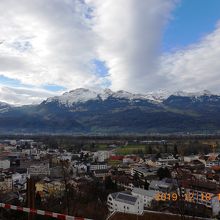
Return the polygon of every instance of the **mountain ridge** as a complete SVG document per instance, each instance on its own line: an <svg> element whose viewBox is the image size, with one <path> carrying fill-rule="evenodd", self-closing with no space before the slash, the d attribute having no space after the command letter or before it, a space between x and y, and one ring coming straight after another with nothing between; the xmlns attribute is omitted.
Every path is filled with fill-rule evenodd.
<svg viewBox="0 0 220 220"><path fill-rule="evenodd" d="M19 133L54 133L83 134L110 134L115 133L119 134L126 133L138 133L142 134L149 133L197 132L220 132L220 96L207 91L197 92L198 93L177 92L170 95L159 92L156 94L133 94L122 90L115 92L110 90L96 91L80 88L63 94L60 96L51 97L36 105L18 106L20 107L11 106L3 107L4 111L0 111L0 132Z"/></svg>
<svg viewBox="0 0 220 220"><path fill-rule="evenodd" d="M134 93L128 92L124 90L119 90L115 92L109 89L105 89L100 92L95 92L97 91L81 88L77 88L79 89L72 90L68 92L63 93L62 95L49 98L45 101L47 102L56 101L54 100L60 101L61 104L67 104L67 105L71 103L84 102L91 100L95 100L100 99L103 101L108 98L111 97L122 99L127 99L132 100L139 99L148 100L156 102L162 102L170 96L192 97L196 98L202 96L207 96L216 95L207 90L205 90L198 92L190 92L178 91L173 93L165 91L152 92L144 93L146 94Z"/></svg>

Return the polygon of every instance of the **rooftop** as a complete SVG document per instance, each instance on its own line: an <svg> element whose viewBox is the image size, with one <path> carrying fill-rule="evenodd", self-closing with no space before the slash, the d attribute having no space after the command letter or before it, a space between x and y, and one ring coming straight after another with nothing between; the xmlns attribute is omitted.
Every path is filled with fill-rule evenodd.
<svg viewBox="0 0 220 220"><path fill-rule="evenodd" d="M117 201L125 203L132 205L134 205L136 203L137 199L137 197L129 194L128 192L119 192L115 193L112 193L111 196Z"/></svg>

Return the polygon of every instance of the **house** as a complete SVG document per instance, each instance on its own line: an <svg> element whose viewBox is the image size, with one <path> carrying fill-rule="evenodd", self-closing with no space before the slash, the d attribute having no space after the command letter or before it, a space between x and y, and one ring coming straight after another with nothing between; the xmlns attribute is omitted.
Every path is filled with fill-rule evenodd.
<svg viewBox="0 0 220 220"><path fill-rule="evenodd" d="M175 164L178 162L179 162L179 160L175 158L171 155L168 155L168 156L161 158L158 159L158 161L161 165L162 166L174 165Z"/></svg>
<svg viewBox="0 0 220 220"><path fill-rule="evenodd" d="M87 165L83 163L79 163L77 162L74 166L75 169L76 169L76 173L80 174L85 173L89 170L88 169ZM73 173L75 173L75 171L74 169Z"/></svg>
<svg viewBox="0 0 220 220"><path fill-rule="evenodd" d="M122 161L124 157L125 156L119 155L111 155L109 159L113 161Z"/></svg>
<svg viewBox="0 0 220 220"><path fill-rule="evenodd" d="M118 168L117 168L119 172L123 172L128 175L130 174L130 166L127 164L122 164L118 165Z"/></svg>
<svg viewBox="0 0 220 220"><path fill-rule="evenodd" d="M9 169L10 167L10 160L6 160L2 159L4 160L0 160L0 169L5 170L5 169Z"/></svg>
<svg viewBox="0 0 220 220"><path fill-rule="evenodd" d="M35 184L36 190L36 192L39 192L42 197L45 197L51 195L57 195L61 196L63 193L65 189L65 185L64 182L59 179L50 180L49 178L45 178L45 179L40 181Z"/></svg>
<svg viewBox="0 0 220 220"><path fill-rule="evenodd" d="M100 170L96 170L93 172L94 176L98 178L102 178L106 177L109 173L109 170L107 169L104 169Z"/></svg>
<svg viewBox="0 0 220 220"><path fill-rule="evenodd" d="M211 161L207 161L205 167L209 168L217 166L220 166L220 161L218 160L215 160Z"/></svg>
<svg viewBox="0 0 220 220"><path fill-rule="evenodd" d="M57 158L63 161L71 161L72 159L72 154L67 152L65 153L64 153L60 156Z"/></svg>
<svg viewBox="0 0 220 220"><path fill-rule="evenodd" d="M153 180L150 182L149 189L150 190L152 190L164 192L170 192L173 188L173 183L168 183L164 181Z"/></svg>
<svg viewBox="0 0 220 220"><path fill-rule="evenodd" d="M154 190L147 190L140 188L135 187L134 189L133 187L132 194L132 195L140 197L143 201L144 205L144 207L150 207L153 200L155 199L158 192Z"/></svg>
<svg viewBox="0 0 220 220"><path fill-rule="evenodd" d="M42 163L34 164L30 166L27 170L28 170L28 174L30 174L32 176L43 176L41 175L45 176L43 175L47 176L51 174L50 173L49 163L43 162Z"/></svg>
<svg viewBox="0 0 220 220"><path fill-rule="evenodd" d="M157 169L150 169L143 166L139 166L141 167L133 167L131 170L131 174L133 177L136 173L139 177L143 178L146 177L150 178L152 177L156 177L157 175Z"/></svg>
<svg viewBox="0 0 220 220"><path fill-rule="evenodd" d="M106 163L102 163L101 162L97 163L92 163L88 165L88 170L92 171L99 170L108 169L108 165Z"/></svg>
<svg viewBox="0 0 220 220"><path fill-rule="evenodd" d="M12 191L13 185L12 178L11 176L7 176L2 174L0 176L0 192L5 193L3 192L8 192Z"/></svg>
<svg viewBox="0 0 220 220"><path fill-rule="evenodd" d="M17 143L17 141L15 140L4 140L3 142L6 144L15 146Z"/></svg>
<svg viewBox="0 0 220 220"><path fill-rule="evenodd" d="M125 190L132 190L134 188L135 182L133 179L134 178L129 178L129 176L127 175L114 175L116 176L112 176L112 179L115 184L117 184L117 186L123 188Z"/></svg>
<svg viewBox="0 0 220 220"><path fill-rule="evenodd" d="M189 163L194 160L199 159L199 156L197 155L191 155L189 156L184 156L183 160L185 161L183 162L188 162Z"/></svg>
<svg viewBox="0 0 220 220"><path fill-rule="evenodd" d="M196 180L188 183L188 186L183 187L182 185L181 189L182 195L189 198L189 194L191 199L188 201L190 202L205 206L206 207L212 211L212 215L215 216L219 214L220 210L220 204L219 193L219 189L217 184L211 181Z"/></svg>
<svg viewBox="0 0 220 220"><path fill-rule="evenodd" d="M82 190L80 189L87 187L89 183L90 184L93 180L93 179L89 177L77 177L75 178L70 180L69 183L72 187L74 187L75 190L79 192Z"/></svg>
<svg viewBox="0 0 220 220"><path fill-rule="evenodd" d="M106 151L102 150L104 151L99 151L95 152L93 156L94 160L98 161L99 162L103 162L108 159L110 158L112 152L110 151Z"/></svg>
<svg viewBox="0 0 220 220"><path fill-rule="evenodd" d="M192 200L191 202L203 205L212 210L212 215L215 216L219 214L220 210L220 206L219 195L216 193L212 193L205 191L196 190L187 188L183 188L182 191L183 195L190 195L192 196Z"/></svg>
<svg viewBox="0 0 220 220"><path fill-rule="evenodd" d="M137 196L132 195L126 192L117 192L115 193L109 194L107 199L107 203L109 211L111 212L118 211L116 212L130 213L140 215L143 213L144 208L144 204L141 198Z"/></svg>
<svg viewBox="0 0 220 220"><path fill-rule="evenodd" d="M139 161L141 159L135 155L128 155L123 158L123 163L127 164L131 164Z"/></svg>

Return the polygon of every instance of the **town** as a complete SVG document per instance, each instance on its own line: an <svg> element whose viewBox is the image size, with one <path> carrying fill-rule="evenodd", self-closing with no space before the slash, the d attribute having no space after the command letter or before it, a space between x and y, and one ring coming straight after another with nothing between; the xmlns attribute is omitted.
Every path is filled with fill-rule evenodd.
<svg viewBox="0 0 220 220"><path fill-rule="evenodd" d="M220 163L219 142L218 138L205 138L201 137L185 138L139 138L124 138L108 139L108 137L92 139L81 138L72 140L67 137L63 140L52 136L48 138L32 138L0 139L0 204L8 204L42 210L91 219L138 219L147 219L153 216L153 219L185 219L186 215L190 219L218 218L220 210L219 194L220 190ZM26 219L30 214L20 211L18 217L18 211L0 208L1 219ZM36 215L31 217L37 219L52 219L48 217Z"/></svg>

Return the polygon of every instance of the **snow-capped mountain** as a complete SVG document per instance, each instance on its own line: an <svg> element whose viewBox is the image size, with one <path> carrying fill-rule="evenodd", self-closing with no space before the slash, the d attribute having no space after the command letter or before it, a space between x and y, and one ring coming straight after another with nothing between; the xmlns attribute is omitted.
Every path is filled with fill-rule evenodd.
<svg viewBox="0 0 220 220"><path fill-rule="evenodd" d="M121 90L114 92L113 91L109 89L105 89L100 91L95 91L87 89L81 88L70 91L71 92L66 92L62 95L49 98L46 101L46 103L54 102L55 101L59 102L59 103L67 106L71 106L75 103L84 103L90 100L99 100L103 101L111 97L112 98L118 99L137 100L147 100L157 102L161 102L167 98L169 97L170 93L166 92L158 91L160 92L151 92L144 94L135 94L122 90Z"/></svg>
<svg viewBox="0 0 220 220"><path fill-rule="evenodd" d="M174 92L172 95L184 97L195 97L195 98L203 96L207 96L216 95L207 90L203 90L203 91L194 92L180 91Z"/></svg>
<svg viewBox="0 0 220 220"><path fill-rule="evenodd" d="M151 92L143 94L135 94L122 90L114 92L109 89L98 91L80 88L63 94L59 96L49 98L38 105L34 105L15 107L8 105L4 103L0 103L0 132L31 132L33 133L38 132L42 133L46 132L51 133L97 133L101 134L112 133L116 134L125 133L168 132L190 132L188 131L202 132L206 131L216 132L220 131L220 96L207 91L197 92L186 92L180 91L173 93L165 91Z"/></svg>
<svg viewBox="0 0 220 220"><path fill-rule="evenodd" d="M4 102L0 102L0 113L3 112L4 112L8 111L11 107L12 106Z"/></svg>
<svg viewBox="0 0 220 220"><path fill-rule="evenodd" d="M46 103L48 103L56 101L63 105L68 106L72 106L73 104L80 103L84 103L91 100L98 100L103 101L111 97L111 98L120 99L134 100L137 99L148 99L143 95L137 94L133 94L129 92L121 90L116 92L114 92L109 89L102 90L97 92L98 91L95 91L87 89L79 88L80 89L76 89L69 92L64 93L63 95L50 98L49 97L46 101Z"/></svg>
<svg viewBox="0 0 220 220"><path fill-rule="evenodd" d="M122 99L131 100L129 101L136 100L145 100L150 101L156 103L161 103L165 100L172 95L174 96L181 97L185 97L198 98L202 96L212 96L211 92L206 90L199 92L190 92L178 91L173 93L166 91L150 92L143 94L136 94L121 90L114 92L113 91L109 89L105 89L100 91L95 91L87 89L81 88L77 89L76 89L69 92L65 92L63 95L50 98L46 99L46 103L54 102L55 101L61 104L61 105L70 106L77 103L84 103L90 100L98 100L103 101L108 99L109 98Z"/></svg>
<svg viewBox="0 0 220 220"><path fill-rule="evenodd" d="M89 89L78 88L80 89L76 89L69 92L65 92L63 95L59 96L52 97L47 99L46 102L47 103L53 102L56 101L63 105L70 106L74 103L86 102L86 101L98 99L98 95L95 91L87 90Z"/></svg>

